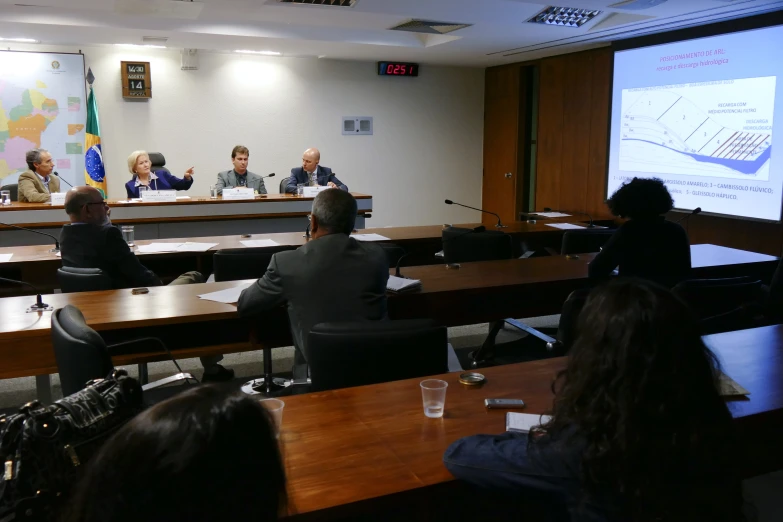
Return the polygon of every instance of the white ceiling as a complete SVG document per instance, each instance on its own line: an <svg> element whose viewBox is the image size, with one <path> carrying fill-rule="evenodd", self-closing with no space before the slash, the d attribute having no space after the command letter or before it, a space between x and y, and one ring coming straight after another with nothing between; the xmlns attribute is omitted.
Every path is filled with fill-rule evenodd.
<svg viewBox="0 0 783 522"><path fill-rule="evenodd" d="M28 37L52 45L105 45L121 43L141 44L143 36L168 37L168 48L192 48L208 51L228 52L238 49L279 51L286 56L324 56L332 59L413 61L422 63L481 67L521 61L604 45L614 40L741 17L783 9L783 0L662 0L639 0L655 6L641 10L629 9L625 0L563 0L568 7L599 9L604 12L581 28L544 26L525 22L549 5L522 0L358 0L353 8L280 4L272 0L0 0L0 37ZM474 25L443 36L392 31L388 29L413 18Z"/></svg>

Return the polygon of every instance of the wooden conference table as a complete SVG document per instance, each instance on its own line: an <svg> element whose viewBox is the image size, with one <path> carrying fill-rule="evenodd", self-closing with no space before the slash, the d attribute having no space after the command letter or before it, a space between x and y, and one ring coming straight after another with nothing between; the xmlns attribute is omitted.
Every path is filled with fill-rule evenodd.
<svg viewBox="0 0 783 522"><path fill-rule="evenodd" d="M550 410L553 396L550 387L553 377L567 363L565 358L552 359L481 369L488 382L481 388L461 386L455 373L437 376L449 383L443 419L428 419L423 414L419 379L286 397L281 437L286 463L292 509L299 514L294 520L328 520L342 517L374 514L408 516L414 521L424 512L423 520L457 520L443 513L457 510L456 515L482 499L473 495L455 494L459 487L441 462L447 446L459 438L479 433L502 433L505 429L506 410L486 410L483 405L484 398L516 398L526 400L526 413L541 414ZM749 397L728 402L743 443L736 458L745 478L783 468L783 449L778 438L783 429L783 325L768 327L708 336L704 340L720 357L724 372L750 391Z"/></svg>
<svg viewBox="0 0 783 522"><path fill-rule="evenodd" d="M134 225L136 237L140 239L154 239L251 233L291 232L305 229L306 223L305 217L310 213L313 199L289 194L269 194L257 196L255 200L234 201L198 196L180 195L175 203L155 203L121 200L109 200L112 222L119 225ZM0 221L27 228L32 228L58 237L61 226L69 221L63 206L53 206L48 203L24 203L15 202L7 206L0 206ZM0 247L51 244L47 237L0 225ZM352 192L357 201L359 211L357 226L364 229L366 214L372 211L372 196Z"/></svg>
<svg viewBox="0 0 783 522"><path fill-rule="evenodd" d="M238 234L143 240L135 241L138 246L154 243L176 243L193 242L218 244L205 252L168 252L144 253L135 248L136 254L145 265L161 277L172 279L186 271L197 270L205 274L212 273L212 258L215 252L222 249L237 249L248 248L241 241L256 240L271 240L281 245L292 246L302 246L309 240L303 235L304 227L300 227L302 231L262 234L253 234L249 237L242 237ZM61 258L50 251L52 244L7 247L0 247L0 255L13 254L8 262L0 262L0 276L26 281L45 291L50 292L59 287L55 272L61 265ZM442 262L434 254L441 250L442 225L360 229L359 234L378 234L405 248L410 254L405 260L405 265L422 265ZM537 246L558 246L564 231L547 225L547 223L557 223L563 219L549 220L541 220L534 224L526 222L515 222L502 229L513 237L517 245L522 241L532 242ZM1 296L30 294L30 290L24 287L2 286L0 292ZM454 225L463 228L479 227L480 222ZM7 231L0 231L1 237ZM54 235L59 237L59 230Z"/></svg>
<svg viewBox="0 0 783 522"><path fill-rule="evenodd" d="M557 313L570 292L588 286L587 265L594 255L586 254L572 261L561 256L461 264L460 269L448 269L442 265L403 268L403 276L422 280L422 289L389 297L389 312L391 319L431 318L446 326L473 324L510 317L526 317ZM88 324L110 342L149 336L160 337L179 358L184 358L257 349L248 343L251 321L239 318L235 305L202 300L197 295L247 284L252 281L233 281L218 283L150 288L148 294L133 295L129 289L111 291L45 295L43 300L57 309L71 303L82 311ZM29 313L25 311L35 300L32 296L0 298L0 379L57 373L50 337L51 312ZM692 249L693 277L727 277L738 273L763 272L770 275L778 263L775 257L710 245L694 245ZM260 342L272 347L291 346L291 338L284 307L265 312L257 321L260 331ZM165 353L116 354L112 357L117 365L166 360Z"/></svg>

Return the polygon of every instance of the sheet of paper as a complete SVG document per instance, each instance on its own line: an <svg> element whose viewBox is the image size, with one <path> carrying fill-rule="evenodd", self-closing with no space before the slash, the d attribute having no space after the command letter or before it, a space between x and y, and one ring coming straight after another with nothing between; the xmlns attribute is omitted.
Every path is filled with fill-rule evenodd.
<svg viewBox="0 0 783 522"><path fill-rule="evenodd" d="M151 253L172 252L176 251L183 243L151 243L144 245L137 245L137 251L144 253Z"/></svg>
<svg viewBox="0 0 783 522"><path fill-rule="evenodd" d="M205 252L214 247L218 245L218 243L208 243L190 242L186 242L179 246L176 250L178 252Z"/></svg>
<svg viewBox="0 0 783 522"><path fill-rule="evenodd" d="M410 279L399 277L393 276L389 276L387 284L387 289L393 291L400 291L405 289L414 287L421 286L421 281L416 279Z"/></svg>
<svg viewBox="0 0 783 522"><path fill-rule="evenodd" d="M241 285L236 287L200 295L198 297L205 300L216 302L229 304L238 302L239 297L242 291L254 283L247 283L249 284Z"/></svg>
<svg viewBox="0 0 783 522"><path fill-rule="evenodd" d="M191 197L189 196L176 196L176 199L179 200L191 199Z"/></svg>
<svg viewBox="0 0 783 522"><path fill-rule="evenodd" d="M547 223L546 226L547 226L564 230L582 230L587 227L572 224L570 223Z"/></svg>
<svg viewBox="0 0 783 522"><path fill-rule="evenodd" d="M543 217L548 218L552 218L569 217L572 215L559 212L536 212L534 213L530 213L532 214Z"/></svg>
<svg viewBox="0 0 783 522"><path fill-rule="evenodd" d="M239 242L247 247L251 248L260 247L268 247L279 246L279 243L273 240L267 239L261 239L257 240L244 240Z"/></svg>
<svg viewBox="0 0 783 522"><path fill-rule="evenodd" d="M533 428L549 421L551 417L547 415L530 414L524 413L508 412L506 419L506 430L527 433Z"/></svg>
<svg viewBox="0 0 783 522"><path fill-rule="evenodd" d="M390 240L390 238L377 234L372 233L370 234L353 234L350 236L359 241L386 241Z"/></svg>
<svg viewBox="0 0 783 522"><path fill-rule="evenodd" d="M0 262L8 262L10 261L13 254L13 253L9 254L0 254Z"/></svg>
<svg viewBox="0 0 783 522"><path fill-rule="evenodd" d="M750 394L750 392L726 374L721 372L719 379L719 387L720 395L726 397L730 397L745 396Z"/></svg>

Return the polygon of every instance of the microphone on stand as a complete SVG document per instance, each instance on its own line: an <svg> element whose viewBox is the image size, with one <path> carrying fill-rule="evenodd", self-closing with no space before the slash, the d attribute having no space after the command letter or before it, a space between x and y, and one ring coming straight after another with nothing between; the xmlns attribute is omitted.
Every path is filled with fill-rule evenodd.
<svg viewBox="0 0 783 522"><path fill-rule="evenodd" d="M72 184L60 176L58 172L54 171L56 172L53 172L53 175L59 179L59 180L64 182L72 188L75 188Z"/></svg>
<svg viewBox="0 0 783 522"><path fill-rule="evenodd" d="M495 227L498 228L505 228L508 226L502 224L501 219L499 215L493 212L488 211L481 209L454 202L452 200L446 199L444 204L451 205L455 205L474 210L481 212L490 214L496 217L498 221Z"/></svg>
<svg viewBox="0 0 783 522"><path fill-rule="evenodd" d="M578 211L558 210L557 212L572 214L587 216L589 219L589 225L585 228L595 228L595 224L593 223L593 219L591 215L585 212ZM553 209L549 208L550 207L545 207L543 211L546 212L553 212Z"/></svg>
<svg viewBox="0 0 783 522"><path fill-rule="evenodd" d="M42 301L42 295L39 289L31 284L23 281L10 279L6 278L0 277L0 281L10 282L11 283L28 286L34 289L36 293L36 303L30 306L26 311L28 313L43 311L50 311L54 308L47 304Z"/></svg>
<svg viewBox="0 0 783 522"><path fill-rule="evenodd" d="M52 253L56 253L60 252L60 247L59 240L54 236L48 233L43 232L32 229L22 227L8 223L0 222L0 225L2 225L14 228L21 230L35 233L47 236L53 239L55 243L55 247L48 252Z"/></svg>
<svg viewBox="0 0 783 522"><path fill-rule="evenodd" d="M395 275L396 277L405 278L401 273L400 269L402 260L403 259L409 255L410 255L410 252L407 252L401 256L400 257L396 265Z"/></svg>
<svg viewBox="0 0 783 522"><path fill-rule="evenodd" d="M681 222L685 220L687 220L692 216L701 213L702 211L701 207L698 207L686 215L675 221L675 224L679 224Z"/></svg>

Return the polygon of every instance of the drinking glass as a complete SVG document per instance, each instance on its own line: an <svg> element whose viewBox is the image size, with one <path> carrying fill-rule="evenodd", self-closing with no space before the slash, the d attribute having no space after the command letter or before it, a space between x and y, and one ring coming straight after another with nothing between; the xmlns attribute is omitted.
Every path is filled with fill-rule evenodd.
<svg viewBox="0 0 783 522"><path fill-rule="evenodd" d="M274 429L275 437L279 438L280 433L282 426L283 412L285 404L282 400L270 398L272 399L263 399L259 401L267 410L270 414L274 423Z"/></svg>
<svg viewBox="0 0 783 522"><path fill-rule="evenodd" d="M215 185L211 185L209 188L210 194L210 198L213 199L217 199L218 194L217 193L217 188Z"/></svg>
<svg viewBox="0 0 783 522"><path fill-rule="evenodd" d="M303 195L303 191L305 184L297 184L297 194L298 196L302 196Z"/></svg>
<svg viewBox="0 0 783 522"><path fill-rule="evenodd" d="M0 192L0 204L5 205L11 205L10 191L8 190L3 190L1 191Z"/></svg>
<svg viewBox="0 0 783 522"><path fill-rule="evenodd" d="M439 418L443 416L445 407L446 393L448 385L446 381L434 379L429 379L421 381L420 385L422 392L422 397L425 417L433 418Z"/></svg>
<svg viewBox="0 0 783 522"><path fill-rule="evenodd" d="M128 226L121 226L121 230L124 241L125 240L129 247L135 246L134 237L134 225Z"/></svg>

